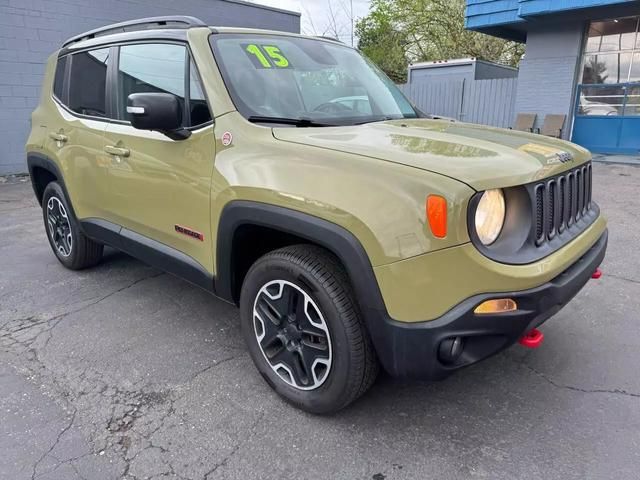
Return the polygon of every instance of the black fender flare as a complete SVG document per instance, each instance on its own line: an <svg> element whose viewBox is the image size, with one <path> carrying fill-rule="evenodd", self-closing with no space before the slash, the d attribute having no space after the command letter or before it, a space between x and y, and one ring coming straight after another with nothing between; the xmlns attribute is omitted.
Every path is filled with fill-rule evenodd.
<svg viewBox="0 0 640 480"><path fill-rule="evenodd" d="M27 155L27 164L33 190L39 202L41 201L39 192L38 192L34 174L34 168L41 168L46 170L55 176L63 191L72 210L75 219L76 217L73 209L72 202L66 187L63 175L57 164L50 158L44 154L29 152Z"/></svg>
<svg viewBox="0 0 640 480"><path fill-rule="evenodd" d="M300 237L324 248L336 255L345 267L365 319L374 317L373 311L386 314L386 309L369 257L358 239L346 229L336 224L318 217L287 208L258 202L242 200L234 200L225 205L222 211L218 227L216 257L216 294L227 301L234 302L233 293L234 277L233 252L235 231L244 224L270 228Z"/></svg>

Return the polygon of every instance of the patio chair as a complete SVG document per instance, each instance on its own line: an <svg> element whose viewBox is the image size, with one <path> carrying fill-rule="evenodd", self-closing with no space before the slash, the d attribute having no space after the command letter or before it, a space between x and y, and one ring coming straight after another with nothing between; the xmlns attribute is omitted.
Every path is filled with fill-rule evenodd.
<svg viewBox="0 0 640 480"><path fill-rule="evenodd" d="M566 118L566 115L562 114L549 114L545 116L543 125L541 129L538 129L538 133L543 135L552 137L557 138L561 138Z"/></svg>
<svg viewBox="0 0 640 480"><path fill-rule="evenodd" d="M525 132L533 132L536 119L537 115L528 113L519 113L516 119L515 124L512 129Z"/></svg>

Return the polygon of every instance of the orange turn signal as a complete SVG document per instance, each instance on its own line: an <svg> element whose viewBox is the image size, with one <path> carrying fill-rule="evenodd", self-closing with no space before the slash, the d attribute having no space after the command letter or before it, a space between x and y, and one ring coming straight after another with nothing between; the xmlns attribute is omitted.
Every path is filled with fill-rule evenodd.
<svg viewBox="0 0 640 480"><path fill-rule="evenodd" d="M427 220L428 218L429 225L434 236L438 238L444 238L447 234L447 202L444 197L437 195L429 195L427 199L426 206Z"/></svg>
<svg viewBox="0 0 640 480"><path fill-rule="evenodd" d="M484 314L503 313L517 310L517 304L514 300L510 299L495 299L486 301L477 306L474 311L475 314Z"/></svg>

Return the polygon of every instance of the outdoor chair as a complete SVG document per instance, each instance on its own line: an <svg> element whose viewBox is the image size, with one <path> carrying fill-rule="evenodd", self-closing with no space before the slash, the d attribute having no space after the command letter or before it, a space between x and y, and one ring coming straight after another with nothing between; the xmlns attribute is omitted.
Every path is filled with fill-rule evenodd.
<svg viewBox="0 0 640 480"><path fill-rule="evenodd" d="M519 113L517 116L514 127L512 129L525 132L533 132L536 119L537 115L528 113Z"/></svg>
<svg viewBox="0 0 640 480"><path fill-rule="evenodd" d="M566 115L562 114L549 114L545 116L543 125L541 129L536 132L546 136L557 138L561 138L562 133L566 119Z"/></svg>

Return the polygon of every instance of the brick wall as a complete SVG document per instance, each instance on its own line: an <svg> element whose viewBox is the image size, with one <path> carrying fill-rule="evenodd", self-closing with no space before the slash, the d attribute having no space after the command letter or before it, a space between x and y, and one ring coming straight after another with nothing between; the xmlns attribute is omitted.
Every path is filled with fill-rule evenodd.
<svg viewBox="0 0 640 480"><path fill-rule="evenodd" d="M0 0L0 174L20 173L26 171L24 147L29 130L29 118L38 101L46 58L59 47L62 41L76 34L108 24L136 18L163 15L193 15L212 25L253 27L296 32L300 32L300 19L299 15L232 0Z"/></svg>
<svg viewBox="0 0 640 480"><path fill-rule="evenodd" d="M561 25L552 25L530 29L527 36L526 55L520 65L515 113L534 113L538 114L537 127L541 126L546 114L567 114L567 120L563 134L564 138L569 138L574 104L577 73L581 64L581 54L585 22L566 22Z"/></svg>

